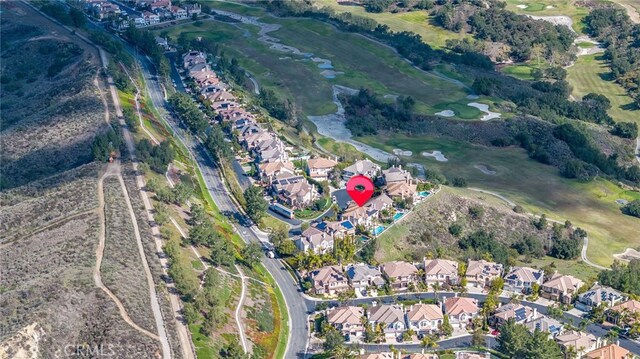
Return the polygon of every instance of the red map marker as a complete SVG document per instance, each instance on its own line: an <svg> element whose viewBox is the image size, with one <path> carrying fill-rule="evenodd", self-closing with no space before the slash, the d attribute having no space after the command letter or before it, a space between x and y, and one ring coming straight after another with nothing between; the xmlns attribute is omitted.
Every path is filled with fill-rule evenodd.
<svg viewBox="0 0 640 359"><path fill-rule="evenodd" d="M346 190L349 196L361 207L370 199L374 192L374 187L373 183L371 179L363 175L355 175L349 180L346 185Z"/></svg>

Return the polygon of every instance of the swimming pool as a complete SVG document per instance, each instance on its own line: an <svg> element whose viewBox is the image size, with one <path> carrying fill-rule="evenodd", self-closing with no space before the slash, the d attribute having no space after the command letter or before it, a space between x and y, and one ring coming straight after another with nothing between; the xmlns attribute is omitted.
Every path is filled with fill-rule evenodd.
<svg viewBox="0 0 640 359"><path fill-rule="evenodd" d="M382 226L378 226L374 229L373 234L377 236L379 234L383 232L385 228Z"/></svg>
<svg viewBox="0 0 640 359"><path fill-rule="evenodd" d="M427 191L421 191L420 193L419 191L419 196L423 197L427 197L430 193Z"/></svg>
<svg viewBox="0 0 640 359"><path fill-rule="evenodd" d="M402 212L399 212L395 214L394 213L393 220L396 221L403 217L404 213Z"/></svg>

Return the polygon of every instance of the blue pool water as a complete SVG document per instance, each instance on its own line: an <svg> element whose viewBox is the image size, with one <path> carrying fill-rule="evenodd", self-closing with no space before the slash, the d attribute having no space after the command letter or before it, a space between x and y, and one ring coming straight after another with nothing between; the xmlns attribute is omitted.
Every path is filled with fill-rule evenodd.
<svg viewBox="0 0 640 359"><path fill-rule="evenodd" d="M400 212L399 212L395 214L394 213L393 220L396 221L403 217L404 213Z"/></svg>
<svg viewBox="0 0 640 359"><path fill-rule="evenodd" d="M383 232L385 228L383 226L379 226L374 229L374 235L377 235Z"/></svg>
<svg viewBox="0 0 640 359"><path fill-rule="evenodd" d="M419 191L419 196L423 197L427 197L429 194L429 192L427 191L421 191L420 193Z"/></svg>

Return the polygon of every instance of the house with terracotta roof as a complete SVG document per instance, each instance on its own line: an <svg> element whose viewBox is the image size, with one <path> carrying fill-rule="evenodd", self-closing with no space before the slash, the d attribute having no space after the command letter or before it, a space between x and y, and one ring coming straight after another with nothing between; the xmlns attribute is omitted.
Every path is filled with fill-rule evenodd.
<svg viewBox="0 0 640 359"><path fill-rule="evenodd" d="M302 234L296 239L295 243L298 249L303 252L307 252L310 251L316 254L323 254L331 252L334 246L334 241L333 236L312 226L303 231Z"/></svg>
<svg viewBox="0 0 640 359"><path fill-rule="evenodd" d="M537 318L527 321L524 324L531 333L535 332L537 330L549 333L549 338L552 339L561 334L564 329L564 324L557 320L547 316L539 315Z"/></svg>
<svg viewBox="0 0 640 359"><path fill-rule="evenodd" d="M437 283L441 285L455 285L459 283L458 269L459 265L458 262L444 259L426 259L425 257L424 262L425 283L430 286L433 284Z"/></svg>
<svg viewBox="0 0 640 359"><path fill-rule="evenodd" d="M504 289L508 291L517 292L526 292L530 291L533 284L536 283L542 285L544 278L544 271L534 269L527 267L512 267L505 277L504 280Z"/></svg>
<svg viewBox="0 0 640 359"><path fill-rule="evenodd" d="M470 260L468 264L465 276L468 286L480 288L488 287L494 279L502 276L503 272L503 265L496 263L483 260Z"/></svg>
<svg viewBox="0 0 640 359"><path fill-rule="evenodd" d="M155 11L163 9L168 10L170 9L172 5L170 0L152 0L151 4L149 4L151 11Z"/></svg>
<svg viewBox="0 0 640 359"><path fill-rule="evenodd" d="M171 6L170 11L175 19L183 19L188 18L188 14L187 10L177 6Z"/></svg>
<svg viewBox="0 0 640 359"><path fill-rule="evenodd" d="M377 325L381 325L385 334L385 337L390 338L396 337L400 333L406 330L406 327L404 317L404 311L402 305L392 304L382 304L373 306L368 310L367 317L369 323L373 328Z"/></svg>
<svg viewBox="0 0 640 359"><path fill-rule="evenodd" d="M390 168L382 171L383 177L386 185L385 190L388 196L392 198L398 198L405 199L410 198L417 201L417 184L410 173L402 168L401 166L393 166Z"/></svg>
<svg viewBox="0 0 640 359"><path fill-rule="evenodd" d="M556 272L548 281L544 282L540 288L540 296L552 300L558 301L565 304L571 303L573 296L584 284L584 282L570 275L563 275Z"/></svg>
<svg viewBox="0 0 640 359"><path fill-rule="evenodd" d="M362 319L365 313L363 307L351 306L345 306L341 307L328 308L325 315L328 323L339 331L350 340L362 337L365 329Z"/></svg>
<svg viewBox="0 0 640 359"><path fill-rule="evenodd" d="M615 305L605 312L608 322L621 326L635 322L632 316L640 312L640 301L634 300L628 300L628 301Z"/></svg>
<svg viewBox="0 0 640 359"><path fill-rule="evenodd" d="M585 354L583 358L590 359L632 359L633 357L632 353L616 344L610 344L594 350Z"/></svg>
<svg viewBox="0 0 640 359"><path fill-rule="evenodd" d="M593 334L572 330L559 335L555 338L556 342L565 350L570 347L574 348L578 358L581 358L585 354L594 350L600 347L601 343L600 338L595 337Z"/></svg>
<svg viewBox="0 0 640 359"><path fill-rule="evenodd" d="M261 180L265 183L271 183L276 177L282 173L295 174L295 168L292 162L287 161L287 162L276 161L274 162L267 162L258 164L259 172L259 176Z"/></svg>
<svg viewBox="0 0 640 359"><path fill-rule="evenodd" d="M412 329L419 334L430 334L438 331L443 321L444 317L442 309L439 305L431 304L424 304L420 303L420 304L411 305L406 314L406 320L408 324L408 328Z"/></svg>
<svg viewBox="0 0 640 359"><path fill-rule="evenodd" d="M493 315L489 320L491 327L498 328L508 321L509 319L513 319L517 324L522 324L537 317L537 311L528 306L523 305L518 303L508 303L497 308Z"/></svg>
<svg viewBox="0 0 640 359"><path fill-rule="evenodd" d="M382 272L384 276L389 283L391 288L395 291L406 291L410 285L415 285L418 279L417 274L418 270L414 264L402 261L394 261L385 263L380 266Z"/></svg>
<svg viewBox="0 0 640 359"><path fill-rule="evenodd" d="M343 169L342 173L342 177L346 182L352 177L359 174L364 175L374 180L379 174L381 169L378 165L367 159L363 160L360 160L349 166Z"/></svg>
<svg viewBox="0 0 640 359"><path fill-rule="evenodd" d="M309 278L312 282L312 288L314 293L320 295L324 294L327 295L335 295L349 290L348 280L339 266L326 266L310 272L309 274Z"/></svg>
<svg viewBox="0 0 640 359"><path fill-rule="evenodd" d="M198 51L189 51L183 55L183 69L187 69L197 64L205 64L207 61L207 57L206 53Z"/></svg>
<svg viewBox="0 0 640 359"><path fill-rule="evenodd" d="M371 199L361 207L352 202L340 215L341 220L347 220L356 225L361 225L370 230L372 230L379 222L381 216L381 212L392 208L393 204L393 200L384 193Z"/></svg>
<svg viewBox="0 0 640 359"><path fill-rule="evenodd" d="M622 293L612 288L596 283L587 291L579 295L578 296L575 303L575 307L579 309L587 312L600 305L604 305L607 309L627 299Z"/></svg>
<svg viewBox="0 0 640 359"><path fill-rule="evenodd" d="M331 235L335 238L342 238L355 235L355 226L349 221L323 221L316 224L316 227L321 230L322 230Z"/></svg>
<svg viewBox="0 0 640 359"><path fill-rule="evenodd" d="M380 271L377 267L362 263L347 265L346 272L347 276L352 287L357 291L362 292L369 288L381 288L385 282Z"/></svg>
<svg viewBox="0 0 640 359"><path fill-rule="evenodd" d="M330 174L333 170L337 163L333 160L319 157L307 160L307 172L310 177L315 180L320 181L325 181L329 179Z"/></svg>
<svg viewBox="0 0 640 359"><path fill-rule="evenodd" d="M475 317L479 315L480 310L476 299L463 297L456 297L446 298L443 298L443 305L444 313L449 316L450 323L454 328L457 327L463 329L467 327Z"/></svg>

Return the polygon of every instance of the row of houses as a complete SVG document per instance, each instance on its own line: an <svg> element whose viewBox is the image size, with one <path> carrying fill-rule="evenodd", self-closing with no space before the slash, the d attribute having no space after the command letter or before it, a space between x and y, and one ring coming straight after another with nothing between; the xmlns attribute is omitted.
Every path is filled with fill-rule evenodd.
<svg viewBox="0 0 640 359"><path fill-rule="evenodd" d="M86 13L99 21L110 21L114 27L120 30L126 29L131 22L137 27L144 27L158 24L163 21L186 19L193 16L197 16L202 13L201 5L196 3L188 4L181 6L174 6L170 0L159 0L129 1L129 4L137 10L129 12L123 10L117 3L106 0L84 0L83 7Z"/></svg>

